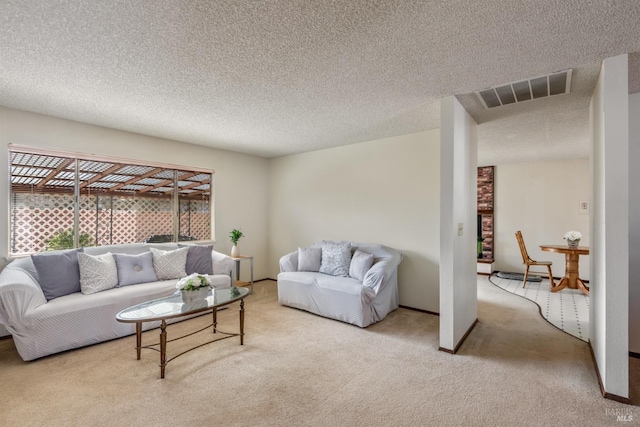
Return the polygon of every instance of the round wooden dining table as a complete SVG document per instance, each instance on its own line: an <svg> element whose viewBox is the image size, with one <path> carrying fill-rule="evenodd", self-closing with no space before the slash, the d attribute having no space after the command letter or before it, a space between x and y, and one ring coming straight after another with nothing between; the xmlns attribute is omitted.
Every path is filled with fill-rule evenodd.
<svg viewBox="0 0 640 427"><path fill-rule="evenodd" d="M566 267L565 268L565 275L559 283L551 288L551 292L557 292L565 288L576 289L580 289L584 294L589 295L589 288L579 276L579 255L589 255L589 247L581 246L571 248L566 245L539 245L542 251L561 253L565 254Z"/></svg>

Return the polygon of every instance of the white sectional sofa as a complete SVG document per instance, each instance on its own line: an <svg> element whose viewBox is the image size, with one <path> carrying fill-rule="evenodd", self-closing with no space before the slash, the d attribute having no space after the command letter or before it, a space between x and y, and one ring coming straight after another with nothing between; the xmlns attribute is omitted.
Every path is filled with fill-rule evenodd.
<svg viewBox="0 0 640 427"><path fill-rule="evenodd" d="M278 298L280 304L304 310L318 315L364 327L381 320L398 307L398 286L397 269L402 259L402 255L399 251L382 245L350 242L315 242L309 248L301 248L280 258L280 272L278 276ZM348 274L342 269L325 268L326 244L345 244L349 246L351 258L347 267ZM321 260L309 260L309 250L321 249ZM368 256L373 265L366 269L369 264L361 264L359 260ZM306 260L300 260L298 256L304 256ZM364 252L363 258L359 257Z"/></svg>
<svg viewBox="0 0 640 427"><path fill-rule="evenodd" d="M12 335L19 354L26 361L66 350L93 344L135 333L135 324L117 322L115 317L118 312L130 306L149 300L171 295L175 292L178 279L154 281L109 289L87 295L77 292L47 300L39 282L38 272L31 257L25 257L14 260L0 272L0 322ZM130 244L84 248L84 253L95 256L108 253L135 255L147 252L152 248L168 251L178 249L178 244ZM213 274L218 276L216 282L221 287L230 286L233 263L233 259L212 249L211 253ZM157 327L155 323L144 323L145 330Z"/></svg>

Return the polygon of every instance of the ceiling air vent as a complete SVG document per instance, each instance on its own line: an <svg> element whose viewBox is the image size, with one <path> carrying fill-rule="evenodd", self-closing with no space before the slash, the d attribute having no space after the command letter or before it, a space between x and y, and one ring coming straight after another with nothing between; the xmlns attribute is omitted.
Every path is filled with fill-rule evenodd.
<svg viewBox="0 0 640 427"><path fill-rule="evenodd" d="M572 69L556 72L551 74L530 79L498 86L475 92L483 105L487 109L550 96L568 93L570 92Z"/></svg>

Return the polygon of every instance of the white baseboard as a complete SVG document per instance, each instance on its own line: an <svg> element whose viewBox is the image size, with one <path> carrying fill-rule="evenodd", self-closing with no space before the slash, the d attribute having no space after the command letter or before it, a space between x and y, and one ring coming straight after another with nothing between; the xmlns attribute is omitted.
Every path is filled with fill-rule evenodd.
<svg viewBox="0 0 640 427"><path fill-rule="evenodd" d="M477 265L477 273L486 274L491 274L494 270L494 263L484 263L478 262Z"/></svg>

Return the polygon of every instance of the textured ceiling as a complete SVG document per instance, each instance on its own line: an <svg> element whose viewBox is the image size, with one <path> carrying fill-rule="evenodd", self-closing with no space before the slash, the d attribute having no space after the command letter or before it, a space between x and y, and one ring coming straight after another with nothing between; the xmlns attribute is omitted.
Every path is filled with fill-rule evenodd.
<svg viewBox="0 0 640 427"><path fill-rule="evenodd" d="M640 50L640 3L636 0L447 1L297 0L269 1L142 0L125 1L0 1L0 105L135 132L267 157L284 155L439 128L439 99L456 94L479 124L479 163L488 164L539 159L586 156L588 145L588 105L601 61L607 57ZM568 68L574 68L572 93L485 111L471 93L476 90Z"/></svg>

